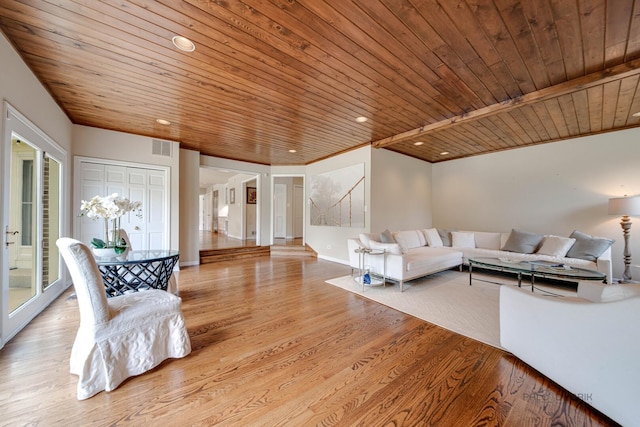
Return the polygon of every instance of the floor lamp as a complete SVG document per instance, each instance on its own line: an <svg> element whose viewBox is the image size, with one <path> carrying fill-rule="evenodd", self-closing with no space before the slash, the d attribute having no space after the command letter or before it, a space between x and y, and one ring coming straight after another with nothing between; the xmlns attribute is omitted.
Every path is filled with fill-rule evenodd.
<svg viewBox="0 0 640 427"><path fill-rule="evenodd" d="M624 260L625 268L622 277L622 282L630 281L632 279L630 271L631 255L629 248L629 240L631 224L629 216L635 216L640 215L640 197L623 197L609 199L608 210L609 215L623 215L620 224L623 230L624 242Z"/></svg>

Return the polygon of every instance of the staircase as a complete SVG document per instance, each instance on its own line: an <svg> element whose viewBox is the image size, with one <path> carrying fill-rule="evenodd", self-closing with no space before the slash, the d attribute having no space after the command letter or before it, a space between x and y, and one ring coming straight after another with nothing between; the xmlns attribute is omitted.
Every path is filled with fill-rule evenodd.
<svg viewBox="0 0 640 427"><path fill-rule="evenodd" d="M270 247L270 252L271 256L285 256L289 257L293 256L300 257L312 257L317 258L317 254L312 248L307 245L304 246L300 245L274 245Z"/></svg>
<svg viewBox="0 0 640 427"><path fill-rule="evenodd" d="M267 246L250 246L246 247L241 247L218 249L209 249L200 251L200 264L203 264L231 260L257 257L270 255L270 248Z"/></svg>

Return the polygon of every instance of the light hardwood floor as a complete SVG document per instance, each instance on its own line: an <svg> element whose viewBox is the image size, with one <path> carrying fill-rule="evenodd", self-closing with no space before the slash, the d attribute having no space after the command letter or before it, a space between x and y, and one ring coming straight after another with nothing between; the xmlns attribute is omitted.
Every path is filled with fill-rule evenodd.
<svg viewBox="0 0 640 427"><path fill-rule="evenodd" d="M608 419L505 352L464 337L324 283L326 279L350 273L348 267L312 258L275 258L263 257L184 268L179 274L180 296L194 352L186 358L166 361L153 371L129 379L113 392L103 392L85 401L75 400L76 377L68 373L68 359L78 322L77 303L65 293L0 351L0 424L13 426L130 425L179 426L239 425L341 426L416 425L460 426L484 425L533 426L567 425L586 426L612 425ZM397 285L387 291L398 292Z"/></svg>

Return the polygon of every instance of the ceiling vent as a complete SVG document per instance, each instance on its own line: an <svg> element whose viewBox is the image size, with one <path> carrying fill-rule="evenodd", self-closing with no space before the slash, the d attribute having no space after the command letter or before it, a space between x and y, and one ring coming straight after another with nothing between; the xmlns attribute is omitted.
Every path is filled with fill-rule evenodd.
<svg viewBox="0 0 640 427"><path fill-rule="evenodd" d="M153 143L152 148L152 154L167 157L172 157L172 143L168 141L153 139L152 142Z"/></svg>

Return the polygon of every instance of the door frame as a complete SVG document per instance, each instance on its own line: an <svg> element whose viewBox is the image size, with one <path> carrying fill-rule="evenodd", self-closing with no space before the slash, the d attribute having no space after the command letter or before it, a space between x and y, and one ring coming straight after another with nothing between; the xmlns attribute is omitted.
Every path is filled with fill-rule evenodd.
<svg viewBox="0 0 640 427"><path fill-rule="evenodd" d="M81 171L80 164L84 162L93 163L104 165L137 168L160 171L165 174L165 180L167 201L164 207L165 211L165 218L167 218L165 225L163 246L167 248L171 247L171 178L171 168L167 166L154 165L134 162L129 162L82 156L74 156L73 202L73 207L79 210L81 203L81 175L77 172ZM73 225L73 236L79 236L81 223L77 216L74 216Z"/></svg>
<svg viewBox="0 0 640 427"><path fill-rule="evenodd" d="M62 268L62 260L59 256L58 263L59 278L42 290L42 244L37 249L37 257L35 265L37 278L36 296L30 299L28 303L14 312L9 322L9 297L8 280L9 258L5 243L7 238L4 231L10 220L10 202L7 198L10 193L10 179L5 179L11 171L11 137L14 133L19 135L39 150L41 154L47 154L60 163L61 186L59 203L60 207L59 226L60 236L68 235L69 229L68 213L70 196L70 170L67 151L5 100L3 106L2 133L0 137L0 149L2 153L0 164L0 175L3 179L0 194L0 216L2 253L0 255L0 276L2 285L0 293L0 348L21 330L43 310L70 286L66 269ZM38 212L36 221L37 242L43 242L43 221L42 212ZM41 165L36 172L38 196L42 190L43 180ZM38 161L38 166L43 163Z"/></svg>

